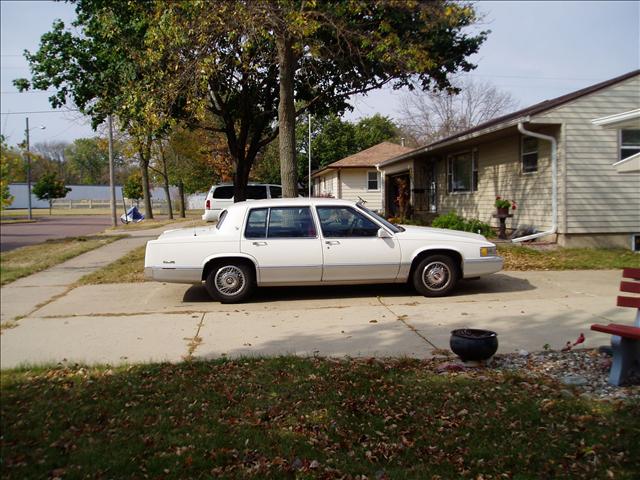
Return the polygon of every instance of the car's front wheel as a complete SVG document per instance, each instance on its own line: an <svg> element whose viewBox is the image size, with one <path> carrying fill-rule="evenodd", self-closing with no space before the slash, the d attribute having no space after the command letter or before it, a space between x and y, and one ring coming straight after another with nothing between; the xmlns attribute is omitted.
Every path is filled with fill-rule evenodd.
<svg viewBox="0 0 640 480"><path fill-rule="evenodd" d="M254 273L253 269L244 263L236 262L223 262L214 266L207 276L205 284L208 292L213 299L225 303L238 303L243 301L250 296L253 291L255 282Z"/></svg>
<svg viewBox="0 0 640 480"><path fill-rule="evenodd" d="M413 280L414 288L421 294L428 297L433 297L444 296L451 292L458 282L459 276L459 270L456 264L452 258L446 255L431 255L421 260L413 274Z"/></svg>

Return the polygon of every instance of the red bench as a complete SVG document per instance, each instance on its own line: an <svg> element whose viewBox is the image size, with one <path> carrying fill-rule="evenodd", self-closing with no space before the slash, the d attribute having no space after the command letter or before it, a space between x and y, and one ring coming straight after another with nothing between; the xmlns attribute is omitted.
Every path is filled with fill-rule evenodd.
<svg viewBox="0 0 640 480"><path fill-rule="evenodd" d="M591 330L612 334L613 361L608 382L613 385L619 385L623 383L636 365L640 365L640 296L622 296L617 296L617 306L636 308L637 312L634 326L618 324L611 324L607 325L595 324L591 326ZM640 269L628 268L623 270L623 278L632 281L622 281L620 287L621 292L636 294L640 294Z"/></svg>

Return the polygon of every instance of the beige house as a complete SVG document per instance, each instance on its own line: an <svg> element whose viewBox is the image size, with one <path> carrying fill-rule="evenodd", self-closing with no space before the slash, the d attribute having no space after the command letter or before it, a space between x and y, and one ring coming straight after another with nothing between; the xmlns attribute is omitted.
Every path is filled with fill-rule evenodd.
<svg viewBox="0 0 640 480"><path fill-rule="evenodd" d="M411 148L388 142L383 142L374 146L330 164L312 173L313 196L330 196L334 198L354 201L365 200L367 207L373 210L382 210L384 189L383 180L379 171L376 167L381 163L394 157L411 152Z"/></svg>
<svg viewBox="0 0 640 480"><path fill-rule="evenodd" d="M543 102L491 121L382 163L379 167L384 173L386 183L403 176L410 181L410 201L415 215L426 219L454 209L464 217L476 217L497 227L494 203L496 195L516 201L518 207L507 221L507 228L533 227L539 232L547 232L543 240L555 240L563 246L633 246L640 235L640 172L634 168L640 148L640 69L561 97ZM387 192L384 203L387 210L394 200L394 192Z"/></svg>

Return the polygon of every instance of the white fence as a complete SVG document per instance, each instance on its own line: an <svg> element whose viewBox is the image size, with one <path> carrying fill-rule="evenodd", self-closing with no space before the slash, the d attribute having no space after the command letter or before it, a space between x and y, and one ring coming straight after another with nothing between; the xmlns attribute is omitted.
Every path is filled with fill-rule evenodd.
<svg viewBox="0 0 640 480"><path fill-rule="evenodd" d="M108 185L66 185L72 190L66 194L66 198L54 200L53 205L57 208L108 208L110 204L110 189ZM26 183L16 183L8 185L10 193L14 198L12 204L7 208L14 209L21 209L28 208L28 188ZM152 206L160 206L166 204L166 196L163 188L156 187L151 190ZM32 208L48 208L48 201L39 200L32 192L31 197ZM171 186L170 191L171 198L175 205L178 205L178 189ZM122 186L116 186L116 200L122 207ZM202 203L202 208L204 208L204 199ZM127 204L131 203L127 200Z"/></svg>

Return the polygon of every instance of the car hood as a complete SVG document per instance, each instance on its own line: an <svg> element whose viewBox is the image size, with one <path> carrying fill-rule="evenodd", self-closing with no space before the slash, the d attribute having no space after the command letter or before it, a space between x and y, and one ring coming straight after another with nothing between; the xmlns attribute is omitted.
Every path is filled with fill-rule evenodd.
<svg viewBox="0 0 640 480"><path fill-rule="evenodd" d="M402 225L405 231L395 234L400 238L407 238L416 239L428 237L431 238L439 237L444 239L451 238L455 238L461 240L473 240L488 243L490 243L485 237L479 234L455 230L444 229L429 227Z"/></svg>

